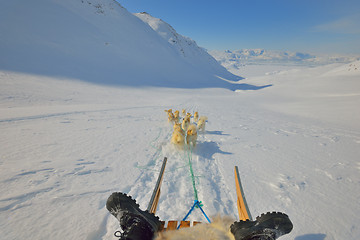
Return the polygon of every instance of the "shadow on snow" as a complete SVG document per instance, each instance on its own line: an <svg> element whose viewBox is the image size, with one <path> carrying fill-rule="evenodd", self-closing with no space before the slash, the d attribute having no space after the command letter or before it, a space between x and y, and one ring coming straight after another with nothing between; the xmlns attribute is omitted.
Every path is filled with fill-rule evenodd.
<svg viewBox="0 0 360 240"><path fill-rule="evenodd" d="M226 152L222 151L216 142L210 141L206 141L208 142L200 142L197 144L195 152L200 156L205 158L208 159L213 159L213 155L216 153L224 154L225 155L230 155L234 153Z"/></svg>

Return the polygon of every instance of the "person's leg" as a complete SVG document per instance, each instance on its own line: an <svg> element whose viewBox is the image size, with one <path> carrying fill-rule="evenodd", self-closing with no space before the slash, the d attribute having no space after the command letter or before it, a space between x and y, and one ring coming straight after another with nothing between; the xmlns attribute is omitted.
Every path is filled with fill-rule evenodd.
<svg viewBox="0 0 360 240"><path fill-rule="evenodd" d="M125 194L119 192L115 192L111 194L107 201L106 206L109 212L119 220L123 232L120 239L133 240L151 240L153 237L155 232L157 232L160 226L160 222L158 217L153 214L146 211L142 211L139 207L135 200Z"/></svg>
<svg viewBox="0 0 360 240"><path fill-rule="evenodd" d="M269 212L258 217L257 217L255 221L242 221L236 222L231 225L230 229L234 236L236 240L274 240L292 231L293 225L289 218L286 214L278 212L273 212L271 213Z"/></svg>

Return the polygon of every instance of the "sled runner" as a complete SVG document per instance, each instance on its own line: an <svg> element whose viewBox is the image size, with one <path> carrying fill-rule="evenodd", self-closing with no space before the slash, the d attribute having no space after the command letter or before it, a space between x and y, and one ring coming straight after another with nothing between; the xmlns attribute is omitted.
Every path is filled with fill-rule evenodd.
<svg viewBox="0 0 360 240"><path fill-rule="evenodd" d="M163 162L160 173L155 186L153 193L151 198L147 209L150 213L154 213L155 215L157 208L160 195L161 184L163 179L163 176L165 169L167 161L167 160L166 156L163 161Z"/></svg>
<svg viewBox="0 0 360 240"><path fill-rule="evenodd" d="M243 221L249 220L252 221L252 218L247 204L242 186L239 173L238 168L236 165L234 169L235 175L235 181L237 196L237 206L239 215L239 219Z"/></svg>
<svg viewBox="0 0 360 240"><path fill-rule="evenodd" d="M252 220L252 219L245 197L243 189L241 183L239 172L237 166L235 166L235 181L237 197L237 206L239 215L239 219L244 221L248 220ZM164 173L167 161L167 158L165 157L162 164L161 170L156 183L154 190L147 209L151 213L156 213L157 208L160 196L160 191ZM167 222L163 221L161 223L160 231L168 230L172 230L182 228L194 226L202 222L194 221L191 225L191 222L183 220L184 221L175 221L171 220ZM203 213L207 219L208 219L201 206L200 202L196 201L195 202L192 208L184 219L188 218L187 217L195 207L198 207Z"/></svg>

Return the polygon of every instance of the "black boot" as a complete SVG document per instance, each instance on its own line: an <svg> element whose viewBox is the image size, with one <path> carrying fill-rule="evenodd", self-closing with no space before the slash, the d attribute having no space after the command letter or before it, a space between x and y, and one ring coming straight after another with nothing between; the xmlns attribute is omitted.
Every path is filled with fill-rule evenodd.
<svg viewBox="0 0 360 240"><path fill-rule="evenodd" d="M106 206L109 212L119 220L123 232L120 237L118 231L116 236L121 239L132 240L151 240L153 237L155 232L159 231L160 223L159 218L153 214L146 211L142 211L139 207L135 200L125 194L119 192L115 192L111 194L107 201Z"/></svg>
<svg viewBox="0 0 360 240"><path fill-rule="evenodd" d="M263 214L254 221L248 221L250 220L237 222L231 225L231 231L235 237L236 240L274 240L292 231L293 225L289 218L286 214L278 212L271 212L273 213L267 212L269 213Z"/></svg>

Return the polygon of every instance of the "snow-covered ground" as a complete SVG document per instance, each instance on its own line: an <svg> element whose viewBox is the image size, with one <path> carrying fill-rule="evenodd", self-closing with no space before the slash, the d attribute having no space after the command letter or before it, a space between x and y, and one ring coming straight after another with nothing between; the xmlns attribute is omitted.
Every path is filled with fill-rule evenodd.
<svg viewBox="0 0 360 240"><path fill-rule="evenodd" d="M236 198L233 168L238 165L249 207L253 217L267 211L282 211L288 214L294 223L294 230L282 239L312 240L333 239L360 239L360 206L360 119L358 107L360 103L360 62L349 64L296 70L286 70L270 75L260 74L247 79L246 83L267 87L256 90L196 89L166 88L131 88L103 86L79 81L4 71L0 71L0 223L1 239L115 239L112 233L118 229L117 220L107 212L105 205L107 197L114 191L126 192L138 200L142 208L146 208L164 157L168 158L158 211L159 218L166 220L183 218L192 205L194 198L189 169L187 152L176 151L170 144L171 127L167 122L165 109L186 109L190 112L198 111L209 118L204 134L199 135L198 144L191 156L199 197L207 214L211 216L219 214L237 217ZM200 211L195 210L189 219L206 222Z"/></svg>
<svg viewBox="0 0 360 240"><path fill-rule="evenodd" d="M238 166L247 200L253 217L267 211L282 211L289 215L294 224L293 232L281 239L311 240L360 239L360 62L312 67L277 64L247 65L236 68L234 76L218 63L191 39L180 35L168 24L147 14L131 14L114 0L14 0L0 2L0 239L86 239L90 240L115 239L113 232L119 229L117 220L106 211L105 204L108 197L114 191L126 192L137 199L142 208L146 208L158 175L163 157L168 159L158 210L159 217L164 220L181 220L193 204L194 196L189 170L189 159L193 166L199 198L208 216L219 214L237 218L234 166ZM208 117L206 132L199 135L197 147L192 152L177 151L170 143L172 128L164 111L169 108L199 113ZM207 222L197 208L189 219Z"/></svg>

